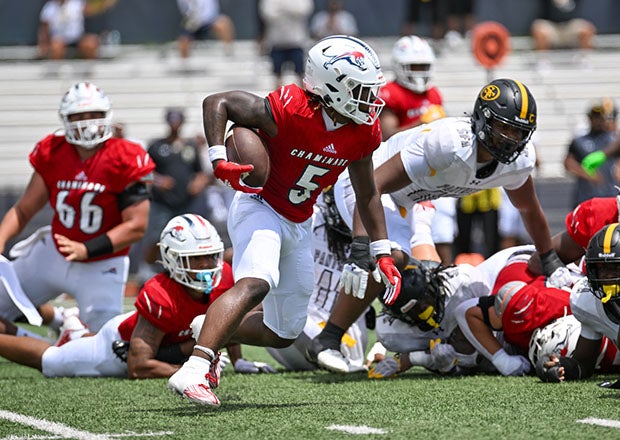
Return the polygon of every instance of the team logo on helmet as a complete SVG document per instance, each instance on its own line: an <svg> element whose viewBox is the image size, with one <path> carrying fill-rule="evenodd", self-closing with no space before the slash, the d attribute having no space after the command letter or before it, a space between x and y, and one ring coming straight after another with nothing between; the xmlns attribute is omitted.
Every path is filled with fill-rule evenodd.
<svg viewBox="0 0 620 440"><path fill-rule="evenodd" d="M182 232L185 228L181 225L177 225L170 229L167 233L169 234L175 239L182 242L185 241L185 237L183 236Z"/></svg>
<svg viewBox="0 0 620 440"><path fill-rule="evenodd" d="M497 99L500 95L500 88L493 84L490 84L485 87L484 87L480 93L480 98L485 101L492 101Z"/></svg>
<svg viewBox="0 0 620 440"><path fill-rule="evenodd" d="M364 53L358 51L351 51L339 55L331 56L329 60L324 63L323 66L325 69L329 65L333 65L337 62L343 60L347 62L351 65L358 67L359 69L363 71L367 70Z"/></svg>

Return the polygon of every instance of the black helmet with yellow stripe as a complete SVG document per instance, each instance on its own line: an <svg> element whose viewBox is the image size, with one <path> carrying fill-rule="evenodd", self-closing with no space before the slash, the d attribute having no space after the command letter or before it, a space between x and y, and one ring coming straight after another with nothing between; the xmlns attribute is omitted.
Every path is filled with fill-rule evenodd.
<svg viewBox="0 0 620 440"><path fill-rule="evenodd" d="M586 266L586 274L593 294L605 304L620 302L620 223L613 223L604 227L600 230L591 238L587 249L585 258Z"/></svg>
<svg viewBox="0 0 620 440"><path fill-rule="evenodd" d="M496 79L482 88L475 102L472 118L472 125L479 144L491 154L497 161L508 164L514 161L524 149L536 128L537 120L537 111L535 99L526 86L517 80L509 79Z"/></svg>
<svg viewBox="0 0 620 440"><path fill-rule="evenodd" d="M445 268L435 261L420 261L412 257L402 273L402 284L401 291L394 304L388 305L383 302L383 295L378 295L386 313L413 326L419 327L422 331L429 331L439 327L444 316L445 304L445 293L441 287L442 280L438 273Z"/></svg>

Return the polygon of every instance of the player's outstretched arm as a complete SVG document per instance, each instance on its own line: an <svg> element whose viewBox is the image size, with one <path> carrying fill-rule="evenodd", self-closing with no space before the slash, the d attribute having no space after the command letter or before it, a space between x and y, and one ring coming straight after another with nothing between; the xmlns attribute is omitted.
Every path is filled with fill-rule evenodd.
<svg viewBox="0 0 620 440"><path fill-rule="evenodd" d="M138 320L131 337L129 350L127 358L128 378L133 379L158 378L168 378L177 371L180 365L175 365L155 359L159 348L165 334L148 321L139 315ZM177 349L181 350L180 345Z"/></svg>

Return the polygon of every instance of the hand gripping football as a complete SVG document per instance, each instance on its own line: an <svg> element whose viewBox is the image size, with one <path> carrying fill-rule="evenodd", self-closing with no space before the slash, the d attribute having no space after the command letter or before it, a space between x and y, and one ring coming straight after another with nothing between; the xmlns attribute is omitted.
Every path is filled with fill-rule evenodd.
<svg viewBox="0 0 620 440"><path fill-rule="evenodd" d="M226 139L225 144L227 153L228 161L244 165L251 164L255 168L242 179L245 184L252 187L263 187L269 177L270 167L270 161L266 144L255 131L249 128L240 126L234 126Z"/></svg>

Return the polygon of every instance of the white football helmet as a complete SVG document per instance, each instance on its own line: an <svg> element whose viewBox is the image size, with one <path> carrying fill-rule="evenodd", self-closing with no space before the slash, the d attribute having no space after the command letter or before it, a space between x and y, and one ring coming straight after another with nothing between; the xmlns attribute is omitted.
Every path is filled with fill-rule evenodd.
<svg viewBox="0 0 620 440"><path fill-rule="evenodd" d="M304 80L304 86L307 91L320 97L325 105L332 108L340 114L351 119L358 124L373 125L385 104L383 100L378 97L379 90L386 82L376 53L364 42L356 38L343 35L336 35L322 39L309 50Z"/></svg>
<svg viewBox="0 0 620 440"><path fill-rule="evenodd" d="M184 214L172 218L161 232L159 245L163 266L174 280L190 288L209 294L221 282L222 272L224 245L215 228L205 219L199 215L193 214ZM200 256L211 256L215 257L215 267L208 269L195 269L191 267L189 257Z"/></svg>
<svg viewBox="0 0 620 440"><path fill-rule="evenodd" d="M60 117L63 122L65 130L65 136L68 142L88 149L92 149L112 136L112 116L111 103L104 91L93 84L88 82L80 82L75 84L66 92L61 101L59 112ZM69 116L72 115L86 112L103 112L104 118L91 119L71 122Z"/></svg>
<svg viewBox="0 0 620 440"><path fill-rule="evenodd" d="M427 91L430 86L431 77L434 69L435 57L433 50L427 41L417 36L406 36L399 39L395 44L392 51L392 62L397 82L403 86L417 93L423 93Z"/></svg>
<svg viewBox="0 0 620 440"><path fill-rule="evenodd" d="M544 327L536 329L531 336L529 347L529 358L533 365L542 357L547 355L554 354L569 357L573 352L580 334L581 324L573 315L567 315L556 320Z"/></svg>

